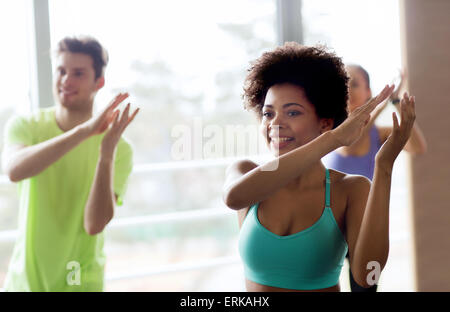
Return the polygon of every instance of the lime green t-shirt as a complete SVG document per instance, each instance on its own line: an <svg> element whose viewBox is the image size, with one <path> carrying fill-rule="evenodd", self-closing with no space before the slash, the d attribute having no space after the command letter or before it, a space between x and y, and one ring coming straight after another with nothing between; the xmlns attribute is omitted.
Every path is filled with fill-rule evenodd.
<svg viewBox="0 0 450 312"><path fill-rule="evenodd" d="M104 134L91 137L78 145L57 161L37 175L19 182L18 187L20 199L18 235L13 252L4 286L6 291L103 291L105 256L103 249L104 233L91 236L86 233L83 226L84 210L90 191L96 169L101 141ZM7 122L5 132L5 145L21 144L29 146L51 139L63 133L55 121L55 107L42 110L30 117L15 116ZM121 138L116 149L114 168L114 191L118 198L118 204L121 205L122 197L125 193L128 177L132 169L132 150L130 144Z"/></svg>

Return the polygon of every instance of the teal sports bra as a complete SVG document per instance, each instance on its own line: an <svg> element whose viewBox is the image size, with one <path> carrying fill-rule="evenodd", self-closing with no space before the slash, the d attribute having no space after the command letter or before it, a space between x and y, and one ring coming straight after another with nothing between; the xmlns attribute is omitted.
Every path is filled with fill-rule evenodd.
<svg viewBox="0 0 450 312"><path fill-rule="evenodd" d="M319 220L310 227L297 233L286 236L280 236L271 232L260 223L257 216L258 203L251 206L240 230L239 245L239 252L243 262L245 275L248 280L264 285L295 290L310 290L327 288L337 285L344 260L348 250L347 244L344 237L337 224L330 206L330 181L328 168L326 170L326 196L325 207Z"/></svg>

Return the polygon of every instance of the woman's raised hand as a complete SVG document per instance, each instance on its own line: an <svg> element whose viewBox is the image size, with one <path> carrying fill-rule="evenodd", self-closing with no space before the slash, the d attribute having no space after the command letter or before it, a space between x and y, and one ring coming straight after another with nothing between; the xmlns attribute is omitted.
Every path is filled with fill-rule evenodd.
<svg viewBox="0 0 450 312"><path fill-rule="evenodd" d="M400 81L398 86L392 93L390 97L390 100L395 100L400 98L399 94L403 87L405 83L406 77L407 77L406 70L401 70L400 73Z"/></svg>
<svg viewBox="0 0 450 312"><path fill-rule="evenodd" d="M409 96L405 91L403 98L401 99L400 106L401 122L399 123L396 113L393 113L393 129L390 135L378 152L376 156L376 162L387 166L391 169L396 158L407 142L410 136L415 119L415 100L414 96Z"/></svg>
<svg viewBox="0 0 450 312"><path fill-rule="evenodd" d="M365 104L358 108L353 111L343 123L333 130L332 130L340 146L346 146L350 145L354 142L360 137L365 126L370 120L370 113L381 103L390 96L394 89L394 85L390 86L386 85L384 89L375 97L371 99Z"/></svg>

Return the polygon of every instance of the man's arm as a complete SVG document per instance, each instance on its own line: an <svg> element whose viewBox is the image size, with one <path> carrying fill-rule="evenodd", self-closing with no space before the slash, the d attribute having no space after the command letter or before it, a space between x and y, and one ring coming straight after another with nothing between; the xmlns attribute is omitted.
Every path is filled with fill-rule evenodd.
<svg viewBox="0 0 450 312"><path fill-rule="evenodd" d="M105 135L102 142L100 152L100 156L97 164L96 171L88 199L85 207L84 220L84 227L86 232L90 235L95 235L103 231L103 230L113 217L114 213L115 202L117 198L114 192L113 182L114 180L114 163L116 147L124 130L137 114L139 109L135 110L133 114L129 118L129 112L130 106L129 103L120 118L117 110L113 116L113 121L109 130Z"/></svg>
<svg viewBox="0 0 450 312"><path fill-rule="evenodd" d="M30 177L37 175L59 159L69 151L87 138L88 132L83 127L76 127L61 135L44 142L32 146L18 145L8 146L5 150L3 156L3 170L12 182L17 182Z"/></svg>
<svg viewBox="0 0 450 312"><path fill-rule="evenodd" d="M102 154L98 161L95 174L94 179L85 209L84 228L89 235L94 235L100 233L113 217L114 213L114 206L116 198L113 189L113 185L114 161L113 157L106 157Z"/></svg>
<svg viewBox="0 0 450 312"><path fill-rule="evenodd" d="M7 146L3 154L3 170L8 176L12 182L17 182L30 177L37 175L59 159L84 140L93 135L101 133L105 131L112 119L114 110L129 94L118 94L108 106L101 114L93 118L56 137L32 146L18 145Z"/></svg>

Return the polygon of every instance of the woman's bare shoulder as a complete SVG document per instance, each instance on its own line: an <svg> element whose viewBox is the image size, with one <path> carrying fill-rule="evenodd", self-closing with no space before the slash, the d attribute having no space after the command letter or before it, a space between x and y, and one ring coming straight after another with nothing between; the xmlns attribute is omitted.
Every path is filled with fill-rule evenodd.
<svg viewBox="0 0 450 312"><path fill-rule="evenodd" d="M243 160L239 160L232 163L228 166L226 171L227 175L230 174L235 173L244 174L249 171L253 170L254 168L258 167L258 164L251 160L247 159L241 159Z"/></svg>
<svg viewBox="0 0 450 312"><path fill-rule="evenodd" d="M330 173L330 177L332 181L336 187L342 188L342 190L347 190L351 194L355 189L359 190L358 189L370 187L371 183L367 177L360 175L353 174L349 174L333 169L329 169Z"/></svg>

